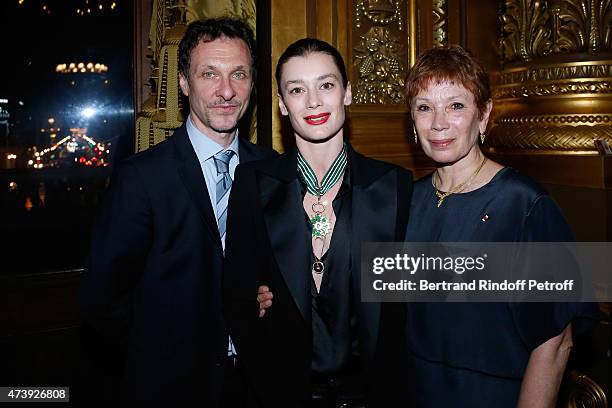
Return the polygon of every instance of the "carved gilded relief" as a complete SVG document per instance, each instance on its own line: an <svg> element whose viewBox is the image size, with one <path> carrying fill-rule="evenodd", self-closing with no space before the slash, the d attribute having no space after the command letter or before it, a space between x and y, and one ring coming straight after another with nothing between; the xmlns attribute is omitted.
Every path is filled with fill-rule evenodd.
<svg viewBox="0 0 612 408"><path fill-rule="evenodd" d="M397 38L390 34L388 30L382 27L372 27L361 39L360 45L355 48L355 57L358 67L358 80L354 91L353 102L364 104L382 104L386 103L399 104L404 103L405 99L403 94L404 82L404 66L402 62L402 47Z"/></svg>
<svg viewBox="0 0 612 408"><path fill-rule="evenodd" d="M551 9L555 52L574 52L587 50L592 53L610 47L612 9L610 0L575 0L573 1L560 1L552 3Z"/></svg>
<svg viewBox="0 0 612 408"><path fill-rule="evenodd" d="M433 10L433 46L436 47L444 46L448 45L447 22L447 0L433 0L432 8Z"/></svg>
<svg viewBox="0 0 612 408"><path fill-rule="evenodd" d="M415 45L411 44L414 28L410 24L410 34L406 29L406 17L415 12L414 0L409 0L407 5L404 0L359 0L354 5L354 24L351 47L352 49L351 58L353 65L352 75L354 104L383 104L403 105L405 101L403 91L406 68L410 61L407 49Z"/></svg>
<svg viewBox="0 0 612 408"><path fill-rule="evenodd" d="M505 11L502 17L504 35L502 39L502 48L504 60L509 61L519 60L529 61L535 57L545 56L550 53L552 47L552 43L550 39L550 29L548 25L550 18L547 7L546 1L528 0L505 0Z"/></svg>
<svg viewBox="0 0 612 408"><path fill-rule="evenodd" d="M612 35L612 0L557 0L547 1L525 0L505 0L500 18L504 33L501 40L502 63L507 67L501 71L498 84L494 90L496 112L488 143L494 147L538 149L562 151L596 151L595 141L602 138L612 144L612 124L608 106L612 105L612 62L609 58L611 47L610 39Z"/></svg>
<svg viewBox="0 0 612 408"><path fill-rule="evenodd" d="M612 49L612 0L561 0L553 1L523 0L505 0L501 18L504 33L501 42L503 58L505 62L521 61L530 61L536 58L554 54L562 54L580 52L588 52L592 53Z"/></svg>

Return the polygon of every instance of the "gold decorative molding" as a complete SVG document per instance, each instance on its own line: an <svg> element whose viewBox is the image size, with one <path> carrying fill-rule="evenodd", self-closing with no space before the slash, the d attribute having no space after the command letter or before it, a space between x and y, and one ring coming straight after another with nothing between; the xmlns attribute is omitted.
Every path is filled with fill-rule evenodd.
<svg viewBox="0 0 612 408"><path fill-rule="evenodd" d="M534 105L535 97L551 97L575 98L587 96L598 98L607 98L612 96L612 61L589 61L587 62L569 63L554 65L532 65L502 71L498 85L493 92L494 99L503 107L504 100L521 100L528 105L524 107L525 115ZM569 100L564 103L569 114L560 115L560 117L574 117L571 112L573 100ZM494 123L500 123L522 117L516 116L498 118ZM605 103L602 99L601 103Z"/></svg>
<svg viewBox="0 0 612 408"><path fill-rule="evenodd" d="M612 93L611 85L612 79L612 61L581 61L583 62L568 63L553 65L533 65L501 71L499 84L494 91L494 98L498 99L517 98L524 98L532 96L579 94L599 94Z"/></svg>
<svg viewBox="0 0 612 408"><path fill-rule="evenodd" d="M523 83L529 81L533 82L548 81L568 80L584 78L599 78L612 79L612 61L583 61L579 62L550 65L528 66L506 70L502 71L499 81L500 85L517 84Z"/></svg>
<svg viewBox="0 0 612 408"><path fill-rule="evenodd" d="M501 16L503 31L501 42L501 47L503 62L527 61L551 55L585 52L594 53L612 49L612 0L559 0L550 2L534 0L505 0Z"/></svg>
<svg viewBox="0 0 612 408"><path fill-rule="evenodd" d="M556 115L552 114L550 115L532 115L504 118L499 119L495 122L501 125L522 125L531 124L553 126L564 126L568 125L577 126L591 126L604 124L606 125L612 123L612 114L578 114Z"/></svg>
<svg viewBox="0 0 612 408"><path fill-rule="evenodd" d="M362 17L366 17L372 24L379 26L384 26L394 22L397 22L399 32L403 30L403 25L401 9L402 0L360 0L355 7L355 26L360 29L362 25Z"/></svg>
<svg viewBox="0 0 612 408"><path fill-rule="evenodd" d="M521 98L540 96L549 96L591 94L608 94L612 93L612 86L611 82L593 81L577 82L574 81L565 83L557 83L539 84L539 83L497 88L494 93L494 97L498 99Z"/></svg>
<svg viewBox="0 0 612 408"><path fill-rule="evenodd" d="M416 61L417 56L418 26L417 22L418 18L417 0L408 0L409 4L408 10L409 18L409 33L408 37L409 63L409 67L412 67Z"/></svg>
<svg viewBox="0 0 612 408"><path fill-rule="evenodd" d="M550 65L544 66L534 64L503 71L500 76L500 84L493 91L495 112L487 144L496 148L517 148L537 150L579 151L596 151L595 140L604 139L612 144L612 116L605 107L612 103L612 64L608 61L592 61L585 63L571 63L555 66Z"/></svg>
<svg viewBox="0 0 612 408"><path fill-rule="evenodd" d="M499 148L570 151L590 151L595 150L594 142L598 139L606 139L612 142L612 129L608 120L607 125L599 125L593 124L585 125L572 122L572 126L564 126L560 122L552 126L545 122L522 124L530 118L514 118L501 120L487 138L487 145ZM519 122L519 124L506 122ZM569 117L566 121L573 118Z"/></svg>
<svg viewBox="0 0 612 408"><path fill-rule="evenodd" d="M448 16L447 9L447 0L433 0L432 6L433 14L433 46L436 47L444 46L448 45L448 27L447 20Z"/></svg>
<svg viewBox="0 0 612 408"><path fill-rule="evenodd" d="M361 45L355 48L355 59L358 66L358 79L354 91L353 101L359 104L401 104L405 102L404 91L404 65L402 61L403 48L397 37L393 36L385 27L371 27L365 35L361 36Z"/></svg>

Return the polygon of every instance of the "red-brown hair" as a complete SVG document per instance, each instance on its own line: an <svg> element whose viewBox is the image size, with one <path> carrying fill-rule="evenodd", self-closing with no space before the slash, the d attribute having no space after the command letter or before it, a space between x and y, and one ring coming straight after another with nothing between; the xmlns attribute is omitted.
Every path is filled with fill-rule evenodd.
<svg viewBox="0 0 612 408"><path fill-rule="evenodd" d="M468 51L458 45L452 45L447 47L438 47L427 50L420 55L411 69L406 79L406 98L410 106L413 98L426 89L431 82L436 84L446 82L461 85L473 95L481 119L485 112L487 103L491 99L490 80L483 65Z"/></svg>

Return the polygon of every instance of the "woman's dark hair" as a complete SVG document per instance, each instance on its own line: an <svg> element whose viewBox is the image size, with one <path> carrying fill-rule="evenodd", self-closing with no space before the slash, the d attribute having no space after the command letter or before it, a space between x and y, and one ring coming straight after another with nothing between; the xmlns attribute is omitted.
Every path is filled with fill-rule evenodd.
<svg viewBox="0 0 612 408"><path fill-rule="evenodd" d="M343 85L345 88L348 82L345 65L341 55L336 48L324 41L312 38L303 38L288 46L279 59L276 68L275 75L278 87L280 92L282 69L285 63L290 59L297 56L304 57L312 53L324 53L331 56L341 75Z"/></svg>
<svg viewBox="0 0 612 408"><path fill-rule="evenodd" d="M424 51L417 59L406 79L406 99L410 105L412 100L431 83L435 84L445 82L461 85L471 93L479 110L479 115L481 119L486 109L487 103L491 98L490 80L482 63L475 58L470 52L458 45L453 45L446 47L437 47Z"/></svg>
<svg viewBox="0 0 612 408"><path fill-rule="evenodd" d="M185 78L189 78L189 73L191 53L198 45L202 41L210 42L223 37L226 38L243 40L246 44L249 50L251 58L251 74L254 82L256 78L256 47L253 32L249 26L244 21L231 18L215 18L213 19L206 19L194 22L189 25L179 45L179 57L178 61L179 71Z"/></svg>

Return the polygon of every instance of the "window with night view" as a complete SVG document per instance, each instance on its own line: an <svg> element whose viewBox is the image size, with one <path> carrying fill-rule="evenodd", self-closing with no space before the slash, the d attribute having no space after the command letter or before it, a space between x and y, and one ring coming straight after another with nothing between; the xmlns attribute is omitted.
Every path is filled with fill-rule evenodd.
<svg viewBox="0 0 612 408"><path fill-rule="evenodd" d="M87 251L91 223L115 162L133 151L132 37L132 3L120 0L8 0L0 2L0 12L3 17L3 62L0 66L0 212L2 230L3 275L7 275L68 270L82 267Z"/></svg>

